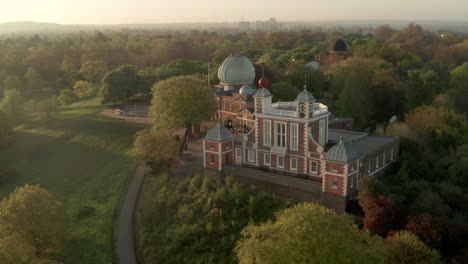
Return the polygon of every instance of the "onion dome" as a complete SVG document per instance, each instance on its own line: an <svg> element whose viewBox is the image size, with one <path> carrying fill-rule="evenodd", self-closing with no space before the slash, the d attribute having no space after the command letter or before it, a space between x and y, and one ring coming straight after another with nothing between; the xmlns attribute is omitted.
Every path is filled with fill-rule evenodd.
<svg viewBox="0 0 468 264"><path fill-rule="evenodd" d="M219 142L219 143L227 141L234 139L233 138L232 134L229 129L219 124L219 121L216 126L208 131L205 137L206 142L207 141L214 142Z"/></svg>
<svg viewBox="0 0 468 264"><path fill-rule="evenodd" d="M265 87L269 84L268 83L267 79L266 79L262 77L262 78L259 79L258 83L260 87Z"/></svg>
<svg viewBox="0 0 468 264"><path fill-rule="evenodd" d="M234 56L230 56L225 59L218 70L218 78L222 84L237 85L248 85L253 84L255 77L255 70L252 64L246 56L242 55L238 55Z"/></svg>
<svg viewBox="0 0 468 264"><path fill-rule="evenodd" d="M249 85L245 85L240 88L239 93L243 95L252 95L256 93L254 92L256 92L254 88L251 88L253 87Z"/></svg>
<svg viewBox="0 0 468 264"><path fill-rule="evenodd" d="M314 101L316 100L312 94L308 91L306 86L304 86L304 90L299 93L296 99L298 101Z"/></svg>
<svg viewBox="0 0 468 264"><path fill-rule="evenodd" d="M330 45L330 51L333 52L349 52L350 50L349 45L344 41L340 39L339 39L335 41Z"/></svg>

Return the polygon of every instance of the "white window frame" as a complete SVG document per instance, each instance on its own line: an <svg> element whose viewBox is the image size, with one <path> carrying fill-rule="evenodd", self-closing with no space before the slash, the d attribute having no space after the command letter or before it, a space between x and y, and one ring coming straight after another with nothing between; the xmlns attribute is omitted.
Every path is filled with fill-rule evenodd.
<svg viewBox="0 0 468 264"><path fill-rule="evenodd" d="M298 133L299 129L299 124L295 123L290 123L290 149L296 151L298 151L299 141L299 137Z"/></svg>
<svg viewBox="0 0 468 264"><path fill-rule="evenodd" d="M271 120L263 120L263 145L266 146L271 146Z"/></svg>
<svg viewBox="0 0 468 264"><path fill-rule="evenodd" d="M286 132L287 127L287 123L285 122L274 122L275 126L274 129L275 135L275 146L279 148L286 148L287 146L287 141L286 143L287 135L287 130ZM280 131L282 132L281 134L279 130L278 132L278 128L279 126L284 127L284 131ZM283 142L278 142L279 137L281 140ZM279 144L282 143L284 144Z"/></svg>
<svg viewBox="0 0 468 264"><path fill-rule="evenodd" d="M318 174L318 162L314 160L310 160L309 163L309 169L310 173L314 174ZM314 168L313 164L315 164L315 170L313 170L313 166Z"/></svg>
<svg viewBox="0 0 468 264"><path fill-rule="evenodd" d="M291 157L290 160L290 170L294 171L298 171L298 159L293 157ZM293 167L293 164L295 163L295 167ZM295 162L293 162L294 159Z"/></svg>
<svg viewBox="0 0 468 264"><path fill-rule="evenodd" d="M333 177L332 180L331 188L334 189L338 189L338 179L335 177Z"/></svg>
<svg viewBox="0 0 468 264"><path fill-rule="evenodd" d="M278 168L282 168L286 167L283 165L285 165L284 162L284 156L277 156L277 166ZM280 160L282 160L282 164L280 167Z"/></svg>
<svg viewBox="0 0 468 264"><path fill-rule="evenodd" d="M319 142L317 142L321 145L325 145L325 140L326 134L325 136L326 130L325 132L326 127L326 123L325 119L321 119L320 121L319 119Z"/></svg>
<svg viewBox="0 0 468 264"><path fill-rule="evenodd" d="M247 152L247 161L250 163L255 163L255 151L252 149L248 149Z"/></svg>
<svg viewBox="0 0 468 264"><path fill-rule="evenodd" d="M264 153L264 165L272 166L271 165L271 154L269 153ZM265 157L270 157L268 158L269 162L268 163L266 162L267 158Z"/></svg>

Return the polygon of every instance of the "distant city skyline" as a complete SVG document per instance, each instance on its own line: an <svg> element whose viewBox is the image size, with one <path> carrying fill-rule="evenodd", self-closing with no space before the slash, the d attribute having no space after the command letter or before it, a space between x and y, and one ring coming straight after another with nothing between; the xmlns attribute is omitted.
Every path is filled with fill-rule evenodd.
<svg viewBox="0 0 468 264"><path fill-rule="evenodd" d="M180 23L229 22L266 20L271 17L276 17L278 21L312 21L345 20L432 20L452 21L457 20L468 21L468 0L395 0L391 1L371 0L337 0L333 1L323 0L258 0L254 1L248 0L227 1L221 0L82 0L16 0L2 3L0 10L0 22L21 21L29 21L59 23L64 24L128 24L151 23Z"/></svg>

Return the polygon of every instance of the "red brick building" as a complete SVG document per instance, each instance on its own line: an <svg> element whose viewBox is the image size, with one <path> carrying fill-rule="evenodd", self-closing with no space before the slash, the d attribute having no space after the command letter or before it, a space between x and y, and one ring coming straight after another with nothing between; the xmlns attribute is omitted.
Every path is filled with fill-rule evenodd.
<svg viewBox="0 0 468 264"><path fill-rule="evenodd" d="M260 169L293 176L298 176L322 183L322 192L332 193L342 196L352 196L357 190L359 181L363 176L376 174L385 168L397 159L399 138L329 128L330 118L330 113L327 106L317 102L313 95L305 87L293 102L281 102L273 103L270 91L263 86L252 95L252 127L245 133L234 133L219 124L208 132L204 140L204 167L222 170L223 165L229 164Z"/></svg>

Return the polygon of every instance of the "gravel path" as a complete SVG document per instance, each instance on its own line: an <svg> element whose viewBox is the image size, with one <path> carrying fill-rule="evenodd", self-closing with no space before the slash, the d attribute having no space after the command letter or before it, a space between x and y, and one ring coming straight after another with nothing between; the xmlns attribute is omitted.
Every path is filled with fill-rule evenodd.
<svg viewBox="0 0 468 264"><path fill-rule="evenodd" d="M137 261L135 252L133 222L136 203L139 191L144 179L147 169L145 165L139 165L134 171L124 193L125 196L118 214L115 221L114 230L115 244L116 242L115 248L119 264L137 264Z"/></svg>

